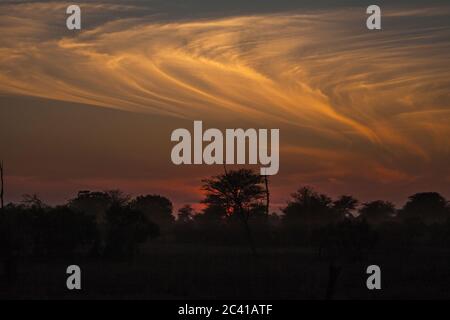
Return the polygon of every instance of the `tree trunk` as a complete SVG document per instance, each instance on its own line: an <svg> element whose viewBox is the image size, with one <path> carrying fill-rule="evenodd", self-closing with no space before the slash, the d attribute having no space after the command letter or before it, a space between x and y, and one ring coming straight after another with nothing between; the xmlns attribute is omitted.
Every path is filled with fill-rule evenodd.
<svg viewBox="0 0 450 320"><path fill-rule="evenodd" d="M333 260L330 262L329 269L329 275L327 287L326 296L326 300L332 300L334 295L336 286L337 280L341 272L341 268L340 266L336 266Z"/></svg>
<svg viewBox="0 0 450 320"><path fill-rule="evenodd" d="M268 184L268 179L267 175L264 176L265 180L266 198L266 212L268 218L269 216L270 212L270 194Z"/></svg>
<svg viewBox="0 0 450 320"><path fill-rule="evenodd" d="M242 222L250 248L252 254L255 258L257 256L257 252L256 247L254 240L248 220L249 220L249 216L245 213L241 203L240 203L235 207L238 211L238 215L240 218ZM225 163L224 162L223 167L224 167L225 177L229 178L228 177L228 171L227 171Z"/></svg>
<svg viewBox="0 0 450 320"><path fill-rule="evenodd" d="M13 244L12 239L11 220L9 216L4 216L5 220L4 221L6 225L6 230L4 248L5 246L4 259L4 271L6 278L8 287L11 287L14 283L16 279L17 273L17 269L16 260L14 254ZM4 214L4 171L3 162L0 162L0 204L1 214Z"/></svg>
<svg viewBox="0 0 450 320"><path fill-rule="evenodd" d="M246 235L251 251L252 255L256 257L257 256L257 252L256 247L254 240L249 223L248 218L249 220L249 216L245 214L244 210L241 205L238 207L239 213L239 217L240 215L243 224Z"/></svg>

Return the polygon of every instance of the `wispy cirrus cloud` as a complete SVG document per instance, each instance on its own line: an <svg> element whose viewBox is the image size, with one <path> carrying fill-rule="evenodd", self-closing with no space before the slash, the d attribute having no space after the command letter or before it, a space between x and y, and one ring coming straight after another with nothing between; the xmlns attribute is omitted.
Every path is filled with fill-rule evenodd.
<svg viewBox="0 0 450 320"><path fill-rule="evenodd" d="M385 9L384 31L371 33L365 29L365 9L356 7L343 9L325 8L314 11L292 10L275 14L260 13L222 17L171 20L161 18L151 5L143 6L134 1L126 5L102 3L82 5L83 11L91 13L80 33L64 30L64 4L44 3L5 4L0 17L3 37L0 41L0 93L23 95L186 119L201 119L226 125L236 123L236 117L245 122L284 128L284 156L289 164L301 151L304 157L311 157L317 164L326 161L332 165L325 173L318 165L316 175L338 176L338 171L347 175L370 174L385 181L413 181L418 169L435 174L432 167L450 157L450 98L448 89L450 85L450 27L443 19L450 15L450 6L429 7L425 10L390 8ZM368 163L373 170L357 169L357 163Z"/></svg>

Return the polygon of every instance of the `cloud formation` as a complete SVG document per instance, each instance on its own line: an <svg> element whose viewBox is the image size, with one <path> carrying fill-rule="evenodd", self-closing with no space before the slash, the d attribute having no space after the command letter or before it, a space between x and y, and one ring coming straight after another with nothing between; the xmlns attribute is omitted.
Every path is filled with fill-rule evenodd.
<svg viewBox="0 0 450 320"><path fill-rule="evenodd" d="M165 20L149 6L140 6L138 2L126 5L101 3L81 5L84 15L90 14L79 33L65 30L64 4L43 3L4 4L0 14L0 27L4 36L0 39L0 93L30 96L191 120L197 119L220 125L257 125L282 129L282 168L290 176L282 179L301 179L314 183L344 179L348 182L357 176L385 183L408 183L422 179L450 178L450 171L444 164L450 157L450 63L450 6L430 7L423 9L386 8L382 32L369 32L365 27L365 8L325 9L314 11L291 11L274 14L257 13L252 15L196 19Z"/></svg>

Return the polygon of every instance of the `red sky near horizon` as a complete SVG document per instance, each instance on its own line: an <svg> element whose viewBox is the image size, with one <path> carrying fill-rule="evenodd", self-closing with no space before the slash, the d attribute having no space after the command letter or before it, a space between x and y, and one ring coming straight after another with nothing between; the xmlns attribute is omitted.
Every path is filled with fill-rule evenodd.
<svg viewBox="0 0 450 320"><path fill-rule="evenodd" d="M332 196L351 193L362 201L385 199L401 205L410 194L423 191L437 191L450 198L450 6L437 1L419 5L413 0L410 5L383 5L383 31L367 31L365 8L359 5L303 7L255 8L212 5L201 11L201 1L191 0L199 5L192 12L182 6L179 1L143 4L139 1L93 1L82 4L82 31L66 30L65 24L67 3L14 1L0 4L0 157L5 163L6 201L20 201L22 194L37 193L43 200L53 204L63 202L75 196L78 190L97 190L120 189L133 195L156 193L167 196L178 206L187 203L196 204L202 199L200 179L223 172L221 166L174 166L170 159L170 133L177 128L192 128L194 120L202 120L205 128L280 128L280 173L271 178L274 211L281 207L296 189L306 184Z"/></svg>

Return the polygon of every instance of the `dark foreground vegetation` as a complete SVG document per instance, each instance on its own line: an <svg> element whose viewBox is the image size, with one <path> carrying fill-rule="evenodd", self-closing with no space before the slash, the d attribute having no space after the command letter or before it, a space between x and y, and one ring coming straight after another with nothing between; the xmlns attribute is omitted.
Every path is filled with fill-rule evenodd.
<svg viewBox="0 0 450 320"><path fill-rule="evenodd" d="M203 212L195 212L188 204L178 211L175 218L170 200L157 194L131 198L119 191L96 192L82 191L64 206L48 207L35 196L25 196L22 203L4 205L0 217L0 262L4 265L0 272L0 298L146 298L161 299L238 298L304 299L450 298L450 209L448 201L438 193L429 192L412 195L402 209L382 200L363 203L346 194L334 200L307 187L300 188L282 210L282 214L269 213L270 191L267 179L248 170L229 171L204 181L205 200ZM71 264L80 265L83 276L83 290L75 292L66 289L66 267ZM366 268L373 263L382 268L382 291L369 291L366 287Z"/></svg>

